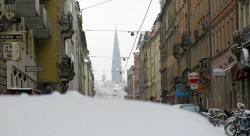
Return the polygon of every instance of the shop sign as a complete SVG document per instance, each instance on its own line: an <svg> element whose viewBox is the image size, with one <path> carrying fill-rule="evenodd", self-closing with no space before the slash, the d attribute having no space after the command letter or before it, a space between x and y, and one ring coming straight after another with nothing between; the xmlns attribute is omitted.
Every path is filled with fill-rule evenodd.
<svg viewBox="0 0 250 136"><path fill-rule="evenodd" d="M2 40L11 39L23 39L23 35L21 34L11 34L7 35L0 35L0 39Z"/></svg>
<svg viewBox="0 0 250 136"><path fill-rule="evenodd" d="M0 41L21 41L25 39L24 32L20 33L22 32L14 32L16 33L12 32L10 33L4 32L6 33L0 33Z"/></svg>
<svg viewBox="0 0 250 136"><path fill-rule="evenodd" d="M216 77L225 77L226 76L225 71L225 69L218 68L214 68L212 71L213 76Z"/></svg>
<svg viewBox="0 0 250 136"><path fill-rule="evenodd" d="M193 91L194 90L198 89L198 84L196 83L192 83L191 85L190 83L190 87Z"/></svg>
<svg viewBox="0 0 250 136"><path fill-rule="evenodd" d="M26 66L25 69L26 72L41 72L45 70L43 68L45 67L39 66Z"/></svg>
<svg viewBox="0 0 250 136"><path fill-rule="evenodd" d="M3 60L20 60L21 58L21 42L3 42L2 45L2 50Z"/></svg>
<svg viewBox="0 0 250 136"><path fill-rule="evenodd" d="M204 84L198 84L198 92L203 92L207 89L206 88Z"/></svg>
<svg viewBox="0 0 250 136"><path fill-rule="evenodd" d="M188 94L188 90L187 86L183 85L176 85L176 96L178 97L187 96Z"/></svg>

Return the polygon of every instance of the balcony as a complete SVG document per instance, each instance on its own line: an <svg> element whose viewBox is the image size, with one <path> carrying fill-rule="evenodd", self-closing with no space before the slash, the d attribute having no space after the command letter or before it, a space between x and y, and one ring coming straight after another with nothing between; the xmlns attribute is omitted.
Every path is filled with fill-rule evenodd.
<svg viewBox="0 0 250 136"><path fill-rule="evenodd" d="M202 72L208 72L209 71L211 67L211 63L209 59L210 58L206 58L204 57L200 59L199 62L199 70L197 71Z"/></svg>
<svg viewBox="0 0 250 136"><path fill-rule="evenodd" d="M43 29L35 29L33 30L34 36L35 38L39 38L44 39L53 37L52 36L52 31L51 22L49 17L47 17L47 27Z"/></svg>
<svg viewBox="0 0 250 136"><path fill-rule="evenodd" d="M231 52L235 55L239 54L241 49L242 49L242 36L240 31L238 30L236 30L233 34L233 44L230 49L231 49Z"/></svg>
<svg viewBox="0 0 250 136"><path fill-rule="evenodd" d="M192 42L191 44L191 40L187 33L183 33L183 35L181 37L181 42L180 47L181 47L185 50L186 50L190 47L188 46L191 46Z"/></svg>
<svg viewBox="0 0 250 136"><path fill-rule="evenodd" d="M59 22L59 23L61 27L62 40L63 39L65 40L71 38L74 33L74 31L72 27L73 19L72 15L70 11L64 11L61 17L58 22Z"/></svg>
<svg viewBox="0 0 250 136"><path fill-rule="evenodd" d="M187 82L188 80L188 76L191 72L191 70L187 68L185 68L183 72L182 70L182 78L183 82Z"/></svg>
<svg viewBox="0 0 250 136"><path fill-rule="evenodd" d="M29 17L25 17L25 24L29 29L33 29L34 37L37 38L51 38L52 33L51 26L50 18L47 17L47 12L44 6L40 6L40 16Z"/></svg>
<svg viewBox="0 0 250 136"><path fill-rule="evenodd" d="M16 13L18 17L30 17L39 16L40 14L39 0L16 0Z"/></svg>
<svg viewBox="0 0 250 136"><path fill-rule="evenodd" d="M73 80L73 79L75 75L74 69L74 65L71 60L72 59L68 57L64 57L63 59L62 57L62 61L58 66L58 67L60 70L61 71L60 78L63 84L69 83L69 81Z"/></svg>
<svg viewBox="0 0 250 136"><path fill-rule="evenodd" d="M250 41L250 25L246 27L243 29L243 34L242 39L243 37L243 42L245 43L249 41Z"/></svg>
<svg viewBox="0 0 250 136"><path fill-rule="evenodd" d="M4 32L8 30L11 25L11 22L5 14L1 13L0 16L0 32Z"/></svg>
<svg viewBox="0 0 250 136"><path fill-rule="evenodd" d="M26 17L25 18L25 25L30 29L43 29L47 27L47 12L45 8L43 7L45 6L40 6L40 16Z"/></svg>
<svg viewBox="0 0 250 136"><path fill-rule="evenodd" d="M181 49L179 44L175 44L173 47L173 55L175 59L179 59L181 54Z"/></svg>

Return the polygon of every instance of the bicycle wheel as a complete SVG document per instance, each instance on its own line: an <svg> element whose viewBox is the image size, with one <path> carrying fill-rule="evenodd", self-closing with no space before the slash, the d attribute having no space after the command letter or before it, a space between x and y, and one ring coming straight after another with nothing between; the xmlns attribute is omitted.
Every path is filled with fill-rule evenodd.
<svg viewBox="0 0 250 136"><path fill-rule="evenodd" d="M237 127L235 123L236 122L231 121L233 122L227 122L229 123L225 124L225 132L227 136L235 136L237 131Z"/></svg>
<svg viewBox="0 0 250 136"><path fill-rule="evenodd" d="M224 114L221 114L217 116L216 119L217 120L219 121L217 122L221 125L223 125L228 117Z"/></svg>

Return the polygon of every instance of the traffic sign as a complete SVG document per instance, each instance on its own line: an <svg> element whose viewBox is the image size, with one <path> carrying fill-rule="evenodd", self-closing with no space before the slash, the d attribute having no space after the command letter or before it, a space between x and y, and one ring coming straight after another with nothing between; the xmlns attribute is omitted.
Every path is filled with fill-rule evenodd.
<svg viewBox="0 0 250 136"><path fill-rule="evenodd" d="M199 79L199 74L195 72L193 72L188 75L189 82L193 84L198 83Z"/></svg>
<svg viewBox="0 0 250 136"><path fill-rule="evenodd" d="M190 85L190 89L198 89L198 84L197 83L193 83Z"/></svg>

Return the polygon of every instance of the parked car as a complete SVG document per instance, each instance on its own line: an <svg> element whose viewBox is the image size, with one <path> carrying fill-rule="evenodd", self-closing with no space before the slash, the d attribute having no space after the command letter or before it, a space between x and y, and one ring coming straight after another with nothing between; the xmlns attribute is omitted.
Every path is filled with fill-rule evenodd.
<svg viewBox="0 0 250 136"><path fill-rule="evenodd" d="M195 112L199 112L200 113L204 111L204 109L201 105L197 104L176 104L172 106L176 107L186 110Z"/></svg>

